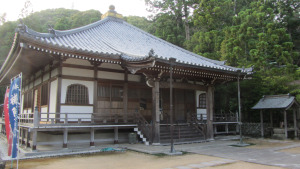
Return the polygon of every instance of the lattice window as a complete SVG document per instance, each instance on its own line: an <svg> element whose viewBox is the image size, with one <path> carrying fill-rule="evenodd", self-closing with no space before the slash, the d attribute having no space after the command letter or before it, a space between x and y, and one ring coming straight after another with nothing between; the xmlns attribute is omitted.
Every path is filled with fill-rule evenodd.
<svg viewBox="0 0 300 169"><path fill-rule="evenodd" d="M89 104L88 95L88 88L86 86L78 84L71 84L73 85L69 85L67 89L66 102L66 104L78 104L80 105Z"/></svg>
<svg viewBox="0 0 300 169"><path fill-rule="evenodd" d="M199 108L206 108L206 93L201 93L203 94L199 94Z"/></svg>
<svg viewBox="0 0 300 169"><path fill-rule="evenodd" d="M48 83L47 83L43 85L42 84L41 95L41 105L48 105Z"/></svg>

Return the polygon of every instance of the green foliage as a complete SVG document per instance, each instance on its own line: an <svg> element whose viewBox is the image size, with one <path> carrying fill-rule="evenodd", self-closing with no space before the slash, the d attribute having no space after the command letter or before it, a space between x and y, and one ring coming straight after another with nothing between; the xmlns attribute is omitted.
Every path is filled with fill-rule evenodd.
<svg viewBox="0 0 300 169"><path fill-rule="evenodd" d="M172 1L168 0L144 0L148 6L150 11L154 12L154 15L150 21L143 17L131 16L123 18L129 23L172 43L185 48L198 54L206 57L218 60L226 60L228 65L239 67L248 67L253 66L255 73L251 80L245 80L241 82L241 93L243 117L249 121L255 121L258 116L251 108L263 95L280 94L292 93L300 102L300 91L298 86L294 85L290 85L292 81L300 79L300 68L298 71L298 66L300 63L300 31L299 2L295 0L235 0L176 0ZM81 12L77 10L61 9L50 9L39 12L31 13L25 13L24 23L30 28L39 32L48 32L49 25L58 30L63 30L76 28L100 20L101 15L100 11L92 10ZM237 92L236 83L229 83L229 84L217 86L215 92L215 112L236 112L237 108ZM5 15L2 15L0 22L0 56L2 63L8 53L12 43L17 22L5 22Z"/></svg>
<svg viewBox="0 0 300 169"><path fill-rule="evenodd" d="M153 27L153 22L152 22L148 20L144 17L134 16L127 16L129 17L124 17L124 20L130 24L135 26L147 32L151 32L150 33L154 34L155 31Z"/></svg>
<svg viewBox="0 0 300 169"><path fill-rule="evenodd" d="M7 54L8 54L12 44L14 36L14 31L17 26L17 23L15 22L6 22L2 25L0 25L0 62L1 66L7 56Z"/></svg>

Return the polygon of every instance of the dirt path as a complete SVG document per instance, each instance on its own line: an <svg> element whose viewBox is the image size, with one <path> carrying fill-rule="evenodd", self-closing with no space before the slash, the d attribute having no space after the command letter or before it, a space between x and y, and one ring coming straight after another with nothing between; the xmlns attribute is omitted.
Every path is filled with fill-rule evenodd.
<svg viewBox="0 0 300 169"><path fill-rule="evenodd" d="M281 169L278 167L266 166L257 164L228 160L220 158L208 156L193 154L187 154L180 156L157 156L140 153L129 151L122 153L104 153L92 155L84 155L67 157L51 158L40 159L26 160L21 160L19 163L19 168L22 169L84 169L127 169L162 169L167 168L188 167L193 169L198 168L212 168L233 169L231 168L240 169L257 169L261 168L268 169ZM11 168L7 164L6 169Z"/></svg>

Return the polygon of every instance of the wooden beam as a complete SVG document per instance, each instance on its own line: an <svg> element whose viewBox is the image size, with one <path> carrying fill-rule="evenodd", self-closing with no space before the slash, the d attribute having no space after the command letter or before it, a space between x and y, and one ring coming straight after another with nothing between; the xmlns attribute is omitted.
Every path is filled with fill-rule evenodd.
<svg viewBox="0 0 300 169"><path fill-rule="evenodd" d="M198 85L187 83L173 82L173 88L180 89L184 89L197 90L206 91L207 89L207 87L203 85ZM160 88L170 88L170 86L169 82L160 82ZM153 81L152 83L154 83Z"/></svg>

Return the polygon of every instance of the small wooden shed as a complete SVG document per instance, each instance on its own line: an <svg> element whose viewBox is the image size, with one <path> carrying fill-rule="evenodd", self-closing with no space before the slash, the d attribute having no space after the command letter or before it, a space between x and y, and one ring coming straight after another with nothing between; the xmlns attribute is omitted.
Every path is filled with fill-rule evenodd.
<svg viewBox="0 0 300 169"><path fill-rule="evenodd" d="M262 138L264 136L263 117L264 110L278 110L282 112L283 114L284 119L283 120L284 124L284 128L285 138L289 137L288 136L288 129L287 114L287 110L292 110L293 114L293 123L294 123L293 127L295 135L295 137L299 137L298 136L297 113L299 117L299 111L300 105L295 98L295 97L289 94L284 94L286 95L271 95L263 96L259 101L252 109L255 109L260 110L261 133ZM273 112L270 113L270 118L271 128L273 128Z"/></svg>

